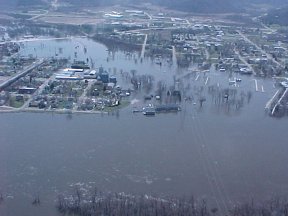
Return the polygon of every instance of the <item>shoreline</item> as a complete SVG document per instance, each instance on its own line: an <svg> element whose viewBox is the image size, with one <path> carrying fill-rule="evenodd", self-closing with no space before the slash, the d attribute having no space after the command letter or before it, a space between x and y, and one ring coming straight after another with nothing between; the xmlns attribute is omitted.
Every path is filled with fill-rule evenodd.
<svg viewBox="0 0 288 216"><path fill-rule="evenodd" d="M24 112L37 113L48 113L65 114L107 114L110 112L104 111L90 111L66 110L57 110L33 109L20 109L11 107L11 108L6 107L6 109L1 109L4 107L0 107L0 113L20 113Z"/></svg>

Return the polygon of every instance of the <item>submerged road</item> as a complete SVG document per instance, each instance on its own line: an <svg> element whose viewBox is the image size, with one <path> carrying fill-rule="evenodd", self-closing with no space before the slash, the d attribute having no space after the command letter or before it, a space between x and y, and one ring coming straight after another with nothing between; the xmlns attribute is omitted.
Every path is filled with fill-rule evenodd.
<svg viewBox="0 0 288 216"><path fill-rule="evenodd" d="M145 36L144 41L142 47L141 54L140 58L143 59L144 57L146 47L148 35L146 33Z"/></svg>
<svg viewBox="0 0 288 216"><path fill-rule="evenodd" d="M176 50L174 44L172 47L172 59L173 65L177 65L177 63Z"/></svg>

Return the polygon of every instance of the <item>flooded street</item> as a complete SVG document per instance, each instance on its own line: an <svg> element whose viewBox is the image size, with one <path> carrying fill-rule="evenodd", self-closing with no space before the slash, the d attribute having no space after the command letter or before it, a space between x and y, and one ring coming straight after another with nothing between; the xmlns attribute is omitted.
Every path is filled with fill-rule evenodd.
<svg viewBox="0 0 288 216"><path fill-rule="evenodd" d="M56 51L58 57L68 57L72 54L71 59L75 58L74 54L77 49L77 59L94 59L95 68L101 66L117 76L123 85L130 83L121 77L121 72L137 70L137 74L149 74L155 78L155 82L161 81L173 86L174 76L180 79L179 87L190 100L182 100L181 104L182 112L168 114L158 114L154 117L145 117L141 113L133 114L131 105L114 113L93 115L89 114L77 114L73 115L46 113L0 113L0 190L6 199L0 206L0 216L41 215L45 216L58 215L54 204L58 194L71 192L76 185L87 191L95 187L105 191L162 196L171 195L175 196L193 195L198 199L205 198L212 207L217 207L225 211L231 206L251 199L264 200L276 195L286 195L287 190L288 172L287 119L270 118L264 109L267 102L277 90L273 86L273 80L257 78L258 91L256 91L254 76L238 76L243 81L235 86L229 86L229 79L235 78L227 73L222 73L213 69L205 74L201 72L190 72L186 69L175 71L175 66L166 63L161 66L154 64L149 58L140 63L138 52L128 56L124 52L109 53L104 46L86 39L78 39L73 41L47 42L43 45L40 41L31 43L27 49L28 43L24 43L21 54L26 55L32 54L41 57L54 56ZM222 90L232 89L233 102L227 103L222 98ZM36 207L31 204L34 198L39 195L42 204ZM143 101L143 92L137 92L130 97ZM88 47L86 54L76 46L80 45ZM200 101L202 97L206 98L201 108ZM64 47L62 53L58 53L60 47Z"/></svg>

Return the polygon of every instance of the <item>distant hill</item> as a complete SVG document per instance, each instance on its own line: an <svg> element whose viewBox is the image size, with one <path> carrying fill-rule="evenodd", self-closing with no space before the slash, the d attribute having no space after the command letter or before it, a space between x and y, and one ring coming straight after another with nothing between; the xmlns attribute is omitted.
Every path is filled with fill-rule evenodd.
<svg viewBox="0 0 288 216"><path fill-rule="evenodd" d="M176 0L152 0L152 2L156 2L155 3L168 8L179 10L187 12L211 13L225 12L228 11L234 11L239 10L231 3L234 1L226 0Z"/></svg>
<svg viewBox="0 0 288 216"><path fill-rule="evenodd" d="M15 8L21 6L30 6L43 5L47 4L47 1L43 0L1 0L0 9L1 10L9 8Z"/></svg>
<svg viewBox="0 0 288 216"><path fill-rule="evenodd" d="M169 8L188 12L211 13L234 12L241 11L248 7L252 4L270 4L275 7L279 7L284 5L288 5L288 1L286 0L232 0L57 0L60 2L68 3L72 5L87 6L103 6L115 4L120 4L124 5L127 4L134 5L132 4L138 5L139 3L148 2ZM48 4L53 0L1 0L1 8L23 6L32 6L39 5Z"/></svg>
<svg viewBox="0 0 288 216"><path fill-rule="evenodd" d="M60 0L65 2L77 5L83 5L100 6L112 4L125 4L136 5L140 3L147 2L169 8L187 12L210 13L235 12L242 11L250 5L253 4L268 4L272 5L276 7L282 6L286 4L288 5L288 1L286 0L227 0Z"/></svg>
<svg viewBox="0 0 288 216"><path fill-rule="evenodd" d="M242 11L249 7L252 4L266 4L270 5L274 7L281 7L284 5L288 5L288 0L234 0L149 0L151 1L161 5L164 6L175 9L190 12L210 13L233 12Z"/></svg>
<svg viewBox="0 0 288 216"><path fill-rule="evenodd" d="M252 0L250 1L246 1L249 2L259 4L264 4L262 3L267 4L268 4L276 6L286 5L285 4L287 5L288 4L287 0Z"/></svg>

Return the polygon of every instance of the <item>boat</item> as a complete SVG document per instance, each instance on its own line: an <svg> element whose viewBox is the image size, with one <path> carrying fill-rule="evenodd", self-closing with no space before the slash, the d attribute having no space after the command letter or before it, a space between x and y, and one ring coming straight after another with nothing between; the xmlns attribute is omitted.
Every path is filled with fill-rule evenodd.
<svg viewBox="0 0 288 216"><path fill-rule="evenodd" d="M236 85L236 80L229 80L229 85Z"/></svg>
<svg viewBox="0 0 288 216"><path fill-rule="evenodd" d="M72 69L90 69L90 67L83 61L74 61L74 62L71 66Z"/></svg>
<svg viewBox="0 0 288 216"><path fill-rule="evenodd" d="M156 111L153 105L151 104L146 105L148 106L143 107L143 114L147 116L154 116L156 113Z"/></svg>
<svg viewBox="0 0 288 216"><path fill-rule="evenodd" d="M135 113L140 113L142 110L141 109L137 107L133 107L132 112Z"/></svg>
<svg viewBox="0 0 288 216"><path fill-rule="evenodd" d="M175 104L167 104L165 105L159 105L155 107L155 111L158 113L159 112L176 112L181 111L181 107L179 105Z"/></svg>

